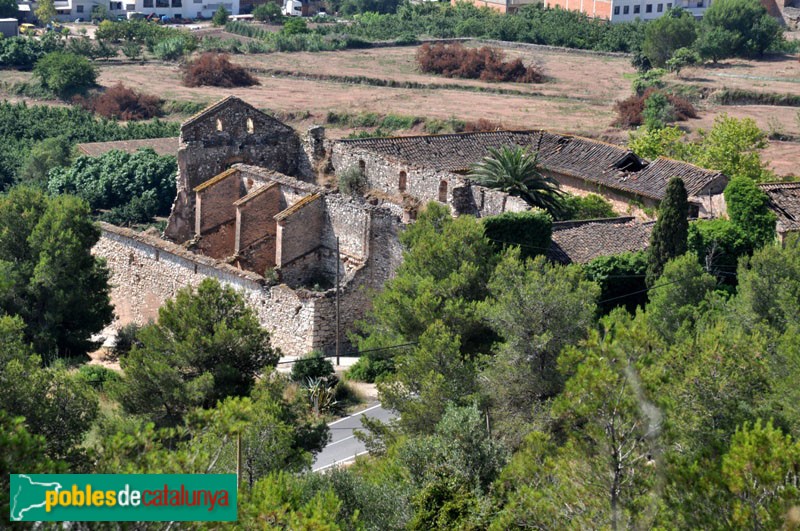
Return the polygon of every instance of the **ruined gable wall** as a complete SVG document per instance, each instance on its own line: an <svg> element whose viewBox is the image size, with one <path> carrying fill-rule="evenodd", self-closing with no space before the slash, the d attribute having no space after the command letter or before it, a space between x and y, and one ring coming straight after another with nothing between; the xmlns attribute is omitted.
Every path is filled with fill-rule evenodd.
<svg viewBox="0 0 800 531"><path fill-rule="evenodd" d="M308 181L313 180L314 176L301 140L293 129L239 102L232 101L190 123L184 125L181 131L181 146L178 152L179 173L176 198L165 234L169 238L175 241L184 241L190 238L194 214L194 203L193 188L220 173L235 163L246 163L267 168ZM253 120L253 133L248 132L247 119ZM217 131L217 119L222 124L222 131Z"/></svg>
<svg viewBox="0 0 800 531"><path fill-rule="evenodd" d="M268 185L267 189L261 191L253 197L239 204L236 208L237 231L236 238L236 252L241 252L257 241L269 236L275 239L277 228L274 218L281 210L281 194L279 185Z"/></svg>
<svg viewBox="0 0 800 531"><path fill-rule="evenodd" d="M273 346L280 348L287 355L301 356L312 350L315 339L321 341L314 329L317 302L324 295L303 291L295 291L284 285L270 285L260 276L228 266L212 259L197 255L156 237L143 235L127 229L101 224L101 238L92 250L95 255L105 258L111 272L111 301L115 308L116 320L111 326L115 329L132 322L142 324L157 319L159 307L167 300L174 297L179 289L188 286L196 286L205 278L214 278L237 289L256 312L261 324L270 331Z"/></svg>
<svg viewBox="0 0 800 531"><path fill-rule="evenodd" d="M235 172L217 182L196 192L197 206L195 220L195 230L197 235L201 235L212 230L219 225L230 222L236 218L236 207L232 204L241 197L244 191L239 173Z"/></svg>
<svg viewBox="0 0 800 531"><path fill-rule="evenodd" d="M290 266L293 261L314 250L320 245L320 236L322 232L324 223L324 203L320 195L313 195L305 198L279 215L277 219L277 241L276 262L278 267L284 268Z"/></svg>
<svg viewBox="0 0 800 531"><path fill-rule="evenodd" d="M348 332L355 331L355 322L365 317L371 305L371 296L374 291L382 289L386 281L393 277L402 260L402 250L398 236L403 227L400 217L383 207L369 209L370 227L367 246L369 253L365 264L349 273L346 278L347 282L342 288L340 299L340 318L342 353L353 352L354 348L348 338ZM324 298L317 299L315 313L315 336L314 347L331 355L334 351L336 320L335 290L329 290Z"/></svg>

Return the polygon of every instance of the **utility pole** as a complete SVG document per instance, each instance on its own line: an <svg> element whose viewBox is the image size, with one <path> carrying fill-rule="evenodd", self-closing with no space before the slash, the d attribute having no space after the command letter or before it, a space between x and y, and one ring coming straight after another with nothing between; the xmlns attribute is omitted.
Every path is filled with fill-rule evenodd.
<svg viewBox="0 0 800 531"><path fill-rule="evenodd" d="M336 297L335 301L336 307L336 341L335 343L336 365L340 367L340 270L340 259L339 238L337 235L336 242Z"/></svg>
<svg viewBox="0 0 800 531"><path fill-rule="evenodd" d="M242 459L241 436L241 429L237 433L236 440L237 462L236 469L237 481L237 485L240 489L241 485L242 473Z"/></svg>

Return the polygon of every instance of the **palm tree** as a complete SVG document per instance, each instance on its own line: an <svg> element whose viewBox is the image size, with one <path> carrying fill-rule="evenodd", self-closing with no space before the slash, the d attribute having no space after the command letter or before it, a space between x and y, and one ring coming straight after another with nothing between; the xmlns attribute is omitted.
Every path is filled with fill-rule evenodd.
<svg viewBox="0 0 800 531"><path fill-rule="evenodd" d="M556 219L563 208L563 201L565 194L559 188L559 184L552 178L541 174L537 153L531 153L525 148L519 146L498 148L489 148L489 156L484 157L482 162L474 164L468 176L483 186L500 190L519 197L532 207L543 208Z"/></svg>

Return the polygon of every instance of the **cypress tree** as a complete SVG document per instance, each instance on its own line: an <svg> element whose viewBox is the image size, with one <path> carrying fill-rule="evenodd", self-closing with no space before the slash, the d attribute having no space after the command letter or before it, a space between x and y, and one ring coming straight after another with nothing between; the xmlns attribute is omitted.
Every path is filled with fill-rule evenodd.
<svg viewBox="0 0 800 531"><path fill-rule="evenodd" d="M687 252L688 220L688 196L682 179L675 177L670 180L666 190L665 196L660 205L658 218L651 235L648 252L647 285L651 288L661 275L665 264L670 260Z"/></svg>

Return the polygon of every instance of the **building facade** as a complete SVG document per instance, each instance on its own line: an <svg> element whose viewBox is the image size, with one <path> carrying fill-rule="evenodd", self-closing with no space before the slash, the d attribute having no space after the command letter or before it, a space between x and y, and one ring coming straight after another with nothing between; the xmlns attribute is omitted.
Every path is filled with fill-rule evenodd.
<svg viewBox="0 0 800 531"><path fill-rule="evenodd" d="M545 7L556 8L581 12L591 17L608 20L612 22L629 22L637 19L650 20L658 18L674 7L681 7L697 18L701 18L713 0L581 0L544 0Z"/></svg>
<svg viewBox="0 0 800 531"><path fill-rule="evenodd" d="M149 15L154 13L160 18L165 16L172 19L195 19L199 18L210 19L221 4L230 14L237 15L240 10L240 0L226 0L222 1L212 0L56 0L54 4L57 14L56 20L63 22L73 21L80 19L86 21L91 20L93 10L99 6L104 7L112 16L129 18L134 13ZM27 13L33 13L38 6L37 2L19 2L20 10Z"/></svg>

